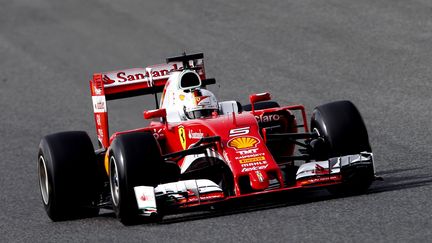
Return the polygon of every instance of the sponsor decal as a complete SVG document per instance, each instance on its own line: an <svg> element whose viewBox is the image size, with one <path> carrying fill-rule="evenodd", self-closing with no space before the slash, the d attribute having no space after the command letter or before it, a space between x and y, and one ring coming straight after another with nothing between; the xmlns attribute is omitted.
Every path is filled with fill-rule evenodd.
<svg viewBox="0 0 432 243"><path fill-rule="evenodd" d="M105 86L106 87L107 87L112 84L116 82L116 81L112 79L107 75L103 75L103 78L102 79Z"/></svg>
<svg viewBox="0 0 432 243"><path fill-rule="evenodd" d="M185 130L183 126L179 126L178 128L178 132L180 141L181 144L183 149L186 149L186 134Z"/></svg>
<svg viewBox="0 0 432 243"><path fill-rule="evenodd" d="M103 129L99 128L97 131L99 136L101 139L102 141L103 137Z"/></svg>
<svg viewBox="0 0 432 243"><path fill-rule="evenodd" d="M179 98L182 102L185 98L185 95L181 94L180 93Z"/></svg>
<svg viewBox="0 0 432 243"><path fill-rule="evenodd" d="M244 149L255 148L259 141L257 138L248 136L243 136L245 137L239 137L231 139L228 143L228 146L233 148L241 150Z"/></svg>
<svg viewBox="0 0 432 243"><path fill-rule="evenodd" d="M243 159L257 157L261 156L265 156L265 154L264 153L260 153L256 154L257 153L253 154L248 154L237 156L234 158L238 160ZM237 152L238 154L238 151Z"/></svg>
<svg viewBox="0 0 432 243"><path fill-rule="evenodd" d="M265 165L257 166L248 167L244 168L242 168L241 172L248 172L260 170L265 170L268 166L268 164Z"/></svg>
<svg viewBox="0 0 432 243"><path fill-rule="evenodd" d="M155 196L154 189L153 187L143 186L137 186L139 187L134 187L135 196L137 200L137 203L138 209L144 210L144 214L149 213L155 212L157 211L156 206L156 200Z"/></svg>
<svg viewBox="0 0 432 243"><path fill-rule="evenodd" d="M150 81L149 77L149 73L146 69L142 68L136 68L132 69L104 73L102 79L105 87L109 87L114 86L127 84L131 83L148 82ZM180 63L175 63L171 64L167 64L156 66L151 67L151 73L153 80L161 79L168 77L169 72L176 70L183 64Z"/></svg>
<svg viewBox="0 0 432 243"><path fill-rule="evenodd" d="M249 134L250 130L250 127L245 127L241 128L237 128L233 129L230 130L230 135L228 136L232 137L236 136L245 135Z"/></svg>
<svg viewBox="0 0 432 243"><path fill-rule="evenodd" d="M264 181L264 177L260 171L255 171L256 176L257 175L259 182L263 182Z"/></svg>
<svg viewBox="0 0 432 243"><path fill-rule="evenodd" d="M201 132L201 130L198 130L198 132L194 132L193 130L189 130L188 135L189 139L202 139L200 138L204 137L204 133Z"/></svg>
<svg viewBox="0 0 432 243"><path fill-rule="evenodd" d="M100 89L95 88L94 90L96 95L101 95L102 94L102 90Z"/></svg>
<svg viewBox="0 0 432 243"><path fill-rule="evenodd" d="M254 157L243 159L241 159L239 160L240 164L244 164L248 163L257 162L264 161L265 159L265 157L263 156L256 156L258 157Z"/></svg>
<svg viewBox="0 0 432 243"><path fill-rule="evenodd" d="M267 161L265 159L265 153L254 153L259 149L251 149L248 151L249 150L244 150L236 151L237 155L238 153L240 155L234 158L240 163L241 167L250 167L267 165ZM246 151L250 154L241 153L239 152L243 152Z"/></svg>
<svg viewBox="0 0 432 243"><path fill-rule="evenodd" d="M332 172L328 169L323 167L318 164L316 164L315 167L315 171L314 171L316 175L330 174Z"/></svg>
<svg viewBox="0 0 432 243"><path fill-rule="evenodd" d="M97 130L97 134L98 140L100 143L101 144L103 144L104 139L105 135L104 134L104 130L102 128L98 128Z"/></svg>
<svg viewBox="0 0 432 243"><path fill-rule="evenodd" d="M235 157L235 159L239 160L244 159L251 158L260 157L264 157L264 153L258 153L260 154L245 155Z"/></svg>
<svg viewBox="0 0 432 243"><path fill-rule="evenodd" d="M258 148L254 148L253 149L243 150L237 151L235 152L241 155L255 154L258 150Z"/></svg>
<svg viewBox="0 0 432 243"><path fill-rule="evenodd" d="M101 118L100 114L96 114L96 124L99 126L101 126Z"/></svg>
<svg viewBox="0 0 432 243"><path fill-rule="evenodd" d="M277 114L267 114L265 115L255 116L255 118L256 118L258 122L263 123L275 121L277 121L281 119L281 115Z"/></svg>
<svg viewBox="0 0 432 243"><path fill-rule="evenodd" d="M216 192L212 193L203 195L200 195L200 200L203 201L216 199L220 199L224 198L224 193L222 192Z"/></svg>
<svg viewBox="0 0 432 243"><path fill-rule="evenodd" d="M161 133L162 132L162 128L158 129L154 128L153 131L153 136L157 139L158 139L164 136L164 135L165 134Z"/></svg>
<svg viewBox="0 0 432 243"><path fill-rule="evenodd" d="M105 96L92 96L93 106L94 112L97 113L102 112L106 112L106 103Z"/></svg>
<svg viewBox="0 0 432 243"><path fill-rule="evenodd" d="M262 166L267 165L267 161L259 161L257 162L253 162L242 164L241 165L242 168L251 167Z"/></svg>
<svg viewBox="0 0 432 243"><path fill-rule="evenodd" d="M151 200L147 195L143 194L140 198L141 201L146 201Z"/></svg>
<svg viewBox="0 0 432 243"><path fill-rule="evenodd" d="M329 176L316 178L312 178L304 180L300 180L300 183L303 187L303 185L307 185L319 183L326 183L330 182L339 181L341 180L341 175L336 175L332 176Z"/></svg>

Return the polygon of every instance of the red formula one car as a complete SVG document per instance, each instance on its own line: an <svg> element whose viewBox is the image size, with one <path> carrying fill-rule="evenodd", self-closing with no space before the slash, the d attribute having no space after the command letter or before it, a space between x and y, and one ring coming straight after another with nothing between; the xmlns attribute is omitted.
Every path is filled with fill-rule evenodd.
<svg viewBox="0 0 432 243"><path fill-rule="evenodd" d="M97 215L100 208L112 208L122 223L129 224L141 216L164 215L184 209L207 205L212 205L240 198L296 189L323 187L333 192L362 192L368 189L375 178L373 157L365 125L359 112L350 101L339 101L319 106L314 109L309 127L303 105L281 106L270 99L270 93L250 94L250 104L243 106L237 101L218 101L205 86L216 83L214 79L206 79L204 67L203 54L184 55L167 59L167 63L149 67L94 74L90 83L99 149L94 150L91 140L85 132L65 132L48 135L40 142L38 158L39 180L43 203L48 216L54 221ZM144 118L152 120L147 127L109 134L108 124L107 101L145 94L154 94L156 101L156 109L144 111ZM157 95L162 92L159 103Z"/></svg>

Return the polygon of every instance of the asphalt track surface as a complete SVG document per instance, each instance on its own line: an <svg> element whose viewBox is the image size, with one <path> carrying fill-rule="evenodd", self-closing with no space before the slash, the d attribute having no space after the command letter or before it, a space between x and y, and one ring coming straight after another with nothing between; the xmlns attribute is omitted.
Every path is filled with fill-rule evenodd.
<svg viewBox="0 0 432 243"><path fill-rule="evenodd" d="M0 5L0 166L0 242L116 241L185 242L309 242L313 241L358 242L427 242L432 236L432 14L431 0L299 1L107 1L3 0ZM235 99L246 104L249 93L269 91L280 104L303 103L310 111L317 105L340 99L351 99L362 113L368 128L376 160L376 172L384 178L384 182L376 182L366 195L338 198L332 197L322 191L302 195L287 195L285 201L245 208L239 207L224 213L206 213L172 218L161 224L144 224L125 228L107 211L95 218L55 223L50 221L43 210L37 182L36 162L38 143L43 135L64 130L85 130L94 138L94 126L88 84L91 73L161 63L167 57L184 52L205 52L207 76L215 77L219 84L211 88L221 101ZM126 129L144 126L142 110L153 107L152 96L109 103L112 129Z"/></svg>

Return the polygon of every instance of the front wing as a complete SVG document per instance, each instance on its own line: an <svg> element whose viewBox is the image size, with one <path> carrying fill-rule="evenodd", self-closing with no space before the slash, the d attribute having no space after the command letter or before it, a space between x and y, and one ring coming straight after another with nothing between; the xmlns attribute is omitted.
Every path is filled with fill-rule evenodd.
<svg viewBox="0 0 432 243"><path fill-rule="evenodd" d="M301 165L297 171L295 185L282 188L276 188L270 187L261 191L257 191L245 194L230 196L226 196L220 186L212 181L205 179L188 180L169 183L161 184L156 187L138 186L134 188L138 207L142 215L147 216L157 213L163 214L167 211L174 211L178 209L190 208L198 206L213 204L252 196L297 189L308 188L327 187L345 183L351 178L359 176L365 180L369 180L375 178L373 154L368 152L363 152L358 154L337 157L322 161L307 162Z"/></svg>

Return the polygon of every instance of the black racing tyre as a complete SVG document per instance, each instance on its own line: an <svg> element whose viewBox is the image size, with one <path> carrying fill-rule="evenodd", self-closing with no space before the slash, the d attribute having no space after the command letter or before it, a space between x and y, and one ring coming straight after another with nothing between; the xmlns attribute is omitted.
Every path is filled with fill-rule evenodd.
<svg viewBox="0 0 432 243"><path fill-rule="evenodd" d="M372 152L365 124L359 112L352 102L348 101L338 101L319 106L314 109L311 121L311 129L319 133L321 142L315 144L320 144L319 149L314 149L320 151L315 155L317 160L323 160L334 157L360 153L361 152ZM364 193L370 186L374 179L374 172L372 166L367 168L358 168L352 171L350 170L343 172L344 183L327 188L330 193L338 195L343 194L355 194Z"/></svg>
<svg viewBox="0 0 432 243"><path fill-rule="evenodd" d="M157 141L151 133L145 132L139 132L120 135L115 138L111 145L109 153L109 176L112 200L113 208L117 217L123 224L128 225L136 223L139 219L138 214L139 213L134 191L134 186L155 186L159 184L161 180L161 171L163 162L160 148Z"/></svg>
<svg viewBox="0 0 432 243"><path fill-rule="evenodd" d="M319 133L320 137L324 139L325 148L319 150L323 151L318 156L322 159L352 154L357 154L364 151L371 152L371 148L366 127L362 118L358 110L351 101L337 101L316 107L313 112L311 119L311 130Z"/></svg>
<svg viewBox="0 0 432 243"><path fill-rule="evenodd" d="M260 102L256 102L254 107L256 111L257 110L261 110L271 108L281 107L280 106L276 101L262 101ZM251 111L252 109L252 108L251 104L247 104L243 106L243 110L246 111Z"/></svg>
<svg viewBox="0 0 432 243"><path fill-rule="evenodd" d="M42 139L39 146L38 161L38 170L39 184L43 203L46 211L51 220L56 221L96 216L100 210L95 207L94 203L98 196L97 187L97 165L96 158L91 140L86 132L78 131L58 133L46 136Z"/></svg>

